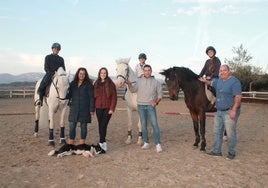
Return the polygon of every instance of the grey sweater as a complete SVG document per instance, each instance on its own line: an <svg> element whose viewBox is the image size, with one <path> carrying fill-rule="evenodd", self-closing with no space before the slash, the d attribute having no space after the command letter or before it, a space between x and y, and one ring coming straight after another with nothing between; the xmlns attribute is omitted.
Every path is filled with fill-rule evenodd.
<svg viewBox="0 0 268 188"><path fill-rule="evenodd" d="M133 93L137 92L137 103L140 105L151 105L152 102L157 100L158 99L162 99L162 87L160 83L153 77L148 78L142 77L140 78L138 78L137 84L133 84L131 88L130 86L130 91Z"/></svg>

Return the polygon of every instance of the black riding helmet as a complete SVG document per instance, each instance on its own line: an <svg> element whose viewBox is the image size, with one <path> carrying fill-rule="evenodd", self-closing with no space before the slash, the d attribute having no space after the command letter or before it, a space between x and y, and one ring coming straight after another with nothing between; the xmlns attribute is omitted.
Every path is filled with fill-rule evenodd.
<svg viewBox="0 0 268 188"><path fill-rule="evenodd" d="M59 50L60 52L61 48L61 45L58 43L53 43L52 48L52 49L55 48Z"/></svg>
<svg viewBox="0 0 268 188"><path fill-rule="evenodd" d="M214 51L214 55L216 55L216 51L214 47L212 46L208 46L206 50L206 53L207 55L209 50L213 50Z"/></svg>
<svg viewBox="0 0 268 188"><path fill-rule="evenodd" d="M146 54L142 53L140 54L139 55L138 59L144 58L146 60L147 59Z"/></svg>

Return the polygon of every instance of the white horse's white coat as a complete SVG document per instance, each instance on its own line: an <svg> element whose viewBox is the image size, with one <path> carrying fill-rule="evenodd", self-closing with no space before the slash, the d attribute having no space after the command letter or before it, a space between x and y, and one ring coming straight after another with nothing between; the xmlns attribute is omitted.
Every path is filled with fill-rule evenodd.
<svg viewBox="0 0 268 188"><path fill-rule="evenodd" d="M116 70L117 74L117 87L123 87L125 84L125 80L128 80L134 84L138 80L137 76L134 71L133 71L129 65L130 58L120 58L116 60L117 66ZM137 111L137 93L131 93L129 90L129 88L127 88L127 93L126 91L125 98L127 107L128 119L128 132L131 133L132 131L132 113L133 111ZM141 129L141 124L140 119L139 117L138 124L138 130L140 135L139 135L138 139L137 144L141 145L142 143L142 139L141 134L142 130ZM130 144L131 143L132 135L128 135L128 137L126 141L126 144Z"/></svg>
<svg viewBox="0 0 268 188"><path fill-rule="evenodd" d="M50 129L54 129L54 116L55 114L59 109L60 113L60 127L64 127L64 118L67 107L68 100L64 100L68 91L69 85L69 77L66 73L62 67L60 67L55 74L52 81L50 88L48 97L44 97L43 102L43 106L37 105L35 107L35 119L38 121L40 118L40 125L48 127L48 124ZM34 99L36 102L39 98L37 91L40 84L41 80L39 80L36 84ZM35 129L35 136L39 135L38 134L38 128L37 131ZM53 142L55 141L53 140L48 140ZM60 138L63 139L65 138Z"/></svg>

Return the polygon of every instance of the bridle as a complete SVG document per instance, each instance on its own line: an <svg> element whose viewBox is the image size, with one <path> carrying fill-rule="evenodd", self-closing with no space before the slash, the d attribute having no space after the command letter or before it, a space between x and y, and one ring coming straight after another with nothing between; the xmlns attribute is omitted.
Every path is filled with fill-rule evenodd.
<svg viewBox="0 0 268 188"><path fill-rule="evenodd" d="M124 79L124 82L127 82L125 81L129 79L129 67L127 67L126 75L125 76L121 74L117 75L117 79L118 78L120 77ZM132 82L130 83L136 83L136 81Z"/></svg>
<svg viewBox="0 0 268 188"><path fill-rule="evenodd" d="M61 98L59 94L59 91L57 86L58 82L58 78L55 84L54 80L55 76L54 76L52 80L52 83L54 87L56 90L58 96L55 98L58 98L60 100L67 100L66 95L65 98ZM60 76L66 76L66 74L59 74L61 75L57 75Z"/></svg>
<svg viewBox="0 0 268 188"><path fill-rule="evenodd" d="M126 75L125 76L121 74L117 75L117 78L121 77L122 79L123 77L124 81L128 80L129 76L129 68L127 67Z"/></svg>
<svg viewBox="0 0 268 188"><path fill-rule="evenodd" d="M178 76L176 72L174 72L174 75L175 79L174 80L175 84L173 85L172 85L171 89L173 89L177 91L178 93L180 89L180 86L178 82Z"/></svg>

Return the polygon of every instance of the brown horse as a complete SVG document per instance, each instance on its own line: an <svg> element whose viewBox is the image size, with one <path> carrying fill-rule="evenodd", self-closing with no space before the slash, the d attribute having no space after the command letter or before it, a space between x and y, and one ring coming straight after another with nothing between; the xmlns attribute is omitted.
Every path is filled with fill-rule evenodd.
<svg viewBox="0 0 268 188"><path fill-rule="evenodd" d="M201 133L201 139L202 139L200 151L205 151L206 143L205 134L205 130L206 112L210 110L212 106L210 102L207 98L205 91L205 84L198 80L198 75L193 72L189 69L184 67L174 67L165 70L159 73L165 76L165 81L167 85L169 92L169 96L171 100L178 100L178 94L180 89L182 89L184 93L184 97L186 105L188 108L193 121L193 125L196 138L193 146L197 147L200 142L200 135ZM199 133L199 127L200 129L200 134Z"/></svg>

